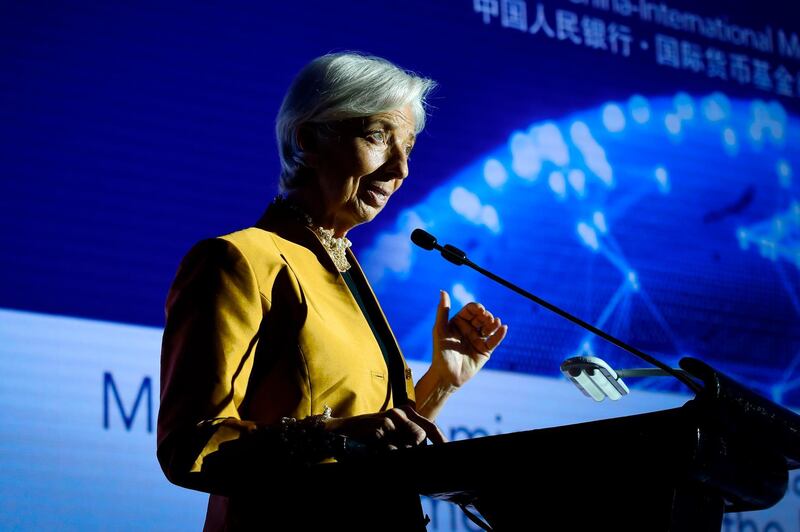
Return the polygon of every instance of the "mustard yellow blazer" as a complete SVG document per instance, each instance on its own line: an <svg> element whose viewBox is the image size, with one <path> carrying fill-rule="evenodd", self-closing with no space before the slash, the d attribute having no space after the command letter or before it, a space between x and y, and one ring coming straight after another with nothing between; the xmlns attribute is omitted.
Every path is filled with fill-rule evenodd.
<svg viewBox="0 0 800 532"><path fill-rule="evenodd" d="M200 242L183 259L167 299L161 363L161 399L158 417L158 458L167 477L179 485L215 492L214 479L203 466L226 443L243 437L247 423L275 424L284 416L299 418L321 413L329 405L335 418L383 411L393 406L387 365L371 329L357 303L314 233L279 208L270 207L255 227ZM407 397L414 399L413 379L404 360ZM353 274L364 276L354 256L348 251Z"/></svg>

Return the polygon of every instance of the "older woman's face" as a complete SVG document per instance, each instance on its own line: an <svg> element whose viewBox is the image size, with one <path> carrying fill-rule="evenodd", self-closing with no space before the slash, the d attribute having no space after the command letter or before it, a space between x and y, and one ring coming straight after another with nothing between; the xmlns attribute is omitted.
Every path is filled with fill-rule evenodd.
<svg viewBox="0 0 800 532"><path fill-rule="evenodd" d="M407 106L399 109L362 118L345 121L337 129L338 136L321 146L317 167L317 174L327 216L333 220L337 233L345 232L356 225L370 221L381 211L391 196L402 184L408 173L408 159L415 140L415 123L411 107Z"/></svg>

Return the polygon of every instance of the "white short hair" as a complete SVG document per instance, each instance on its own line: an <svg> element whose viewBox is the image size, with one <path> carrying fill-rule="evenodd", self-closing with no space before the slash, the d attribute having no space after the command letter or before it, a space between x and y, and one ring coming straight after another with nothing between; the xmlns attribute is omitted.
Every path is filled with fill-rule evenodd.
<svg viewBox="0 0 800 532"><path fill-rule="evenodd" d="M326 54L313 60L300 71L287 91L276 119L276 134L281 162L280 187L282 191L292 190L301 185L303 170L306 166L303 152L298 141L298 129L305 125L321 125L347 119L367 116L397 109L410 104L415 119L417 135L424 127L426 115L426 98L436 84L433 80L419 76L379 57L350 52Z"/></svg>

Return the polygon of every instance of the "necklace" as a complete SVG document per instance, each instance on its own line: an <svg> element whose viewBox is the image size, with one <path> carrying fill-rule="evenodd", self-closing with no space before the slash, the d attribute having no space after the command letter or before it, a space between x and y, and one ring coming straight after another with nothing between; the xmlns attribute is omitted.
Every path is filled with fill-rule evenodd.
<svg viewBox="0 0 800 532"><path fill-rule="evenodd" d="M320 241L339 272L346 272L352 267L346 257L346 250L353 244L345 237L335 237L333 229L326 229L316 225L311 217L299 206L282 195L277 195L272 203L284 208L292 212L299 220L303 222L313 231Z"/></svg>

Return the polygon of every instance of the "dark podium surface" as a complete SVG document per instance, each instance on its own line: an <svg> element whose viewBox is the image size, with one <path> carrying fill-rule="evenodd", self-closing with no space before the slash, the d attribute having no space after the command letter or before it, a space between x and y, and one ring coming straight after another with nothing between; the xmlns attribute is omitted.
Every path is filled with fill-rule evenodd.
<svg viewBox="0 0 800 532"><path fill-rule="evenodd" d="M681 407L644 414L391 451L376 451L342 437L336 462L299 467L288 462L283 467L272 460L259 465L261 453L255 439L251 450L230 451L242 459L237 468L226 458L216 471L211 459L204 464L218 480L219 494L263 500L265 516L305 514L309 494L327 501L319 522L359 523L374 530L411 529L398 523L401 515L413 517L411 507L418 494L477 508L495 530L599 530L659 532L720 531L724 513L767 509L781 500L787 491L788 470L800 468L800 416L756 394L698 360L685 358L680 366L700 384L697 395Z"/></svg>
<svg viewBox="0 0 800 532"><path fill-rule="evenodd" d="M620 418L480 438L358 457L340 463L317 466L324 474L341 475L353 482L374 477L376 471L420 494L457 503L474 505L496 530L607 530L668 531L721 530L722 513L766 509L779 502L787 490L788 470L800 467L800 424L797 415L749 391L696 360L688 365L705 382L703 393L680 408Z"/></svg>
<svg viewBox="0 0 800 532"><path fill-rule="evenodd" d="M767 508L777 503L786 492L788 476L786 459L760 445L758 433L734 438L704 424L703 415L691 401L685 407L640 415L480 438L387 453L344 463L324 465L330 474L347 476L355 484L360 477L373 480L377 469L387 478L398 480L421 495L462 504L474 504L496 530L529 530L537 523L561 524L560 530L720 530L723 511L747 511Z"/></svg>

